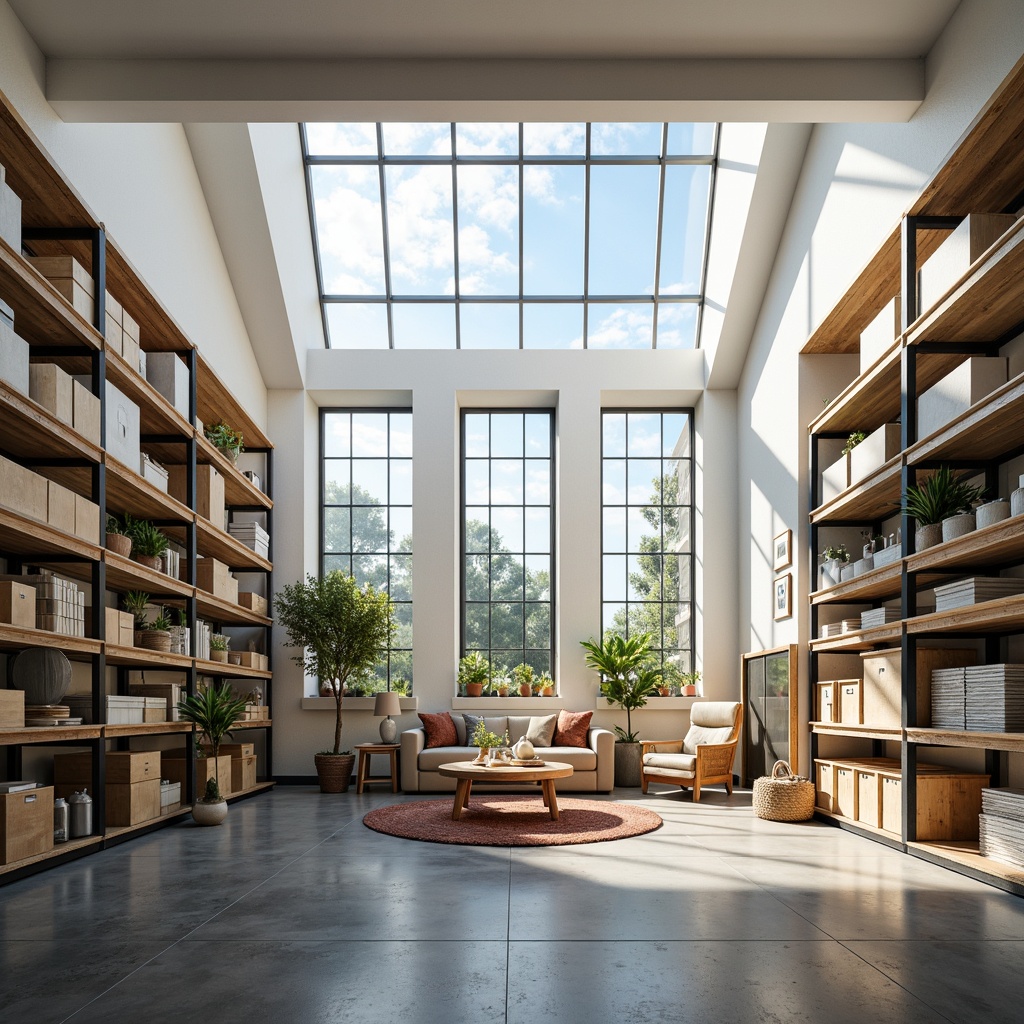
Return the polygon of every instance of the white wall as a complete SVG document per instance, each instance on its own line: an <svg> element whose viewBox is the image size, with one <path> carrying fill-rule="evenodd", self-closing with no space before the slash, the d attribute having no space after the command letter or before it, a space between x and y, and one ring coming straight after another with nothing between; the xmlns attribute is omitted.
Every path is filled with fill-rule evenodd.
<svg viewBox="0 0 1024 1024"><path fill-rule="evenodd" d="M266 391L247 336L182 126L173 124L65 124L47 103L43 92L44 60L5 0L0 0L0 88L54 161L156 295L259 424L266 423Z"/></svg>
<svg viewBox="0 0 1024 1024"><path fill-rule="evenodd" d="M806 648L808 616L805 608L810 561L806 520L808 484L807 423L821 410L823 399L834 397L856 373L856 361L799 357L799 349L900 218L911 201L1009 71L1024 50L1024 6L1016 0L964 0L928 60L928 96L918 112L907 125L818 125L813 131L801 177L743 373L738 396L739 546L740 591L737 612L741 648L752 650L800 641ZM772 621L771 538L787 527L794 532L794 617L781 622ZM806 664L802 665L801 682L806 687ZM806 689L800 702L806 717Z"/></svg>

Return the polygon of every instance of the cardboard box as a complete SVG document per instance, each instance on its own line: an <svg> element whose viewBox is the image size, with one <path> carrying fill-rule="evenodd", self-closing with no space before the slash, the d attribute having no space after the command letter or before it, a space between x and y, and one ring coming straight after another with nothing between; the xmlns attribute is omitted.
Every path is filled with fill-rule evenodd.
<svg viewBox="0 0 1024 1024"><path fill-rule="evenodd" d="M946 426L949 422L1008 381L1008 365L1006 357L972 357L963 363L918 398L918 440L923 439Z"/></svg>
<svg viewBox="0 0 1024 1024"><path fill-rule="evenodd" d="M861 680L842 680L838 686L839 712L838 723L854 725L863 724L863 688Z"/></svg>
<svg viewBox="0 0 1024 1024"><path fill-rule="evenodd" d="M847 489L850 485L850 470L849 455L842 455L837 461L825 469L822 474L822 504L825 504Z"/></svg>
<svg viewBox="0 0 1024 1024"><path fill-rule="evenodd" d="M72 380L72 425L76 431L88 440L96 445L100 445L101 401L89 389L77 380Z"/></svg>
<svg viewBox="0 0 1024 1024"><path fill-rule="evenodd" d="M0 505L20 515L46 523L47 515L47 480L19 464L0 456Z"/></svg>
<svg viewBox="0 0 1024 1024"><path fill-rule="evenodd" d="M1 581L0 586L0 622L23 628L35 629L36 615L36 592L33 586L13 581Z"/></svg>
<svg viewBox="0 0 1024 1024"><path fill-rule="evenodd" d="M0 164L0 237L16 252L21 253L22 239L21 225L22 213L22 205L20 197L6 184L6 172L4 167Z"/></svg>
<svg viewBox="0 0 1024 1024"><path fill-rule="evenodd" d="M143 723L159 723L166 722L168 713L166 700L159 697L152 697L144 696Z"/></svg>
<svg viewBox="0 0 1024 1024"><path fill-rule="evenodd" d="M225 514L225 491L224 478L213 465L199 463L196 467L196 479L195 510L220 528ZM168 465L169 493L178 500L187 505L186 482L186 465Z"/></svg>
<svg viewBox="0 0 1024 1024"><path fill-rule="evenodd" d="M23 728L25 724L25 696L24 691L13 689L0 689L0 729L10 729ZM34 600L34 590L32 595Z"/></svg>
<svg viewBox="0 0 1024 1024"><path fill-rule="evenodd" d="M139 345L137 341L129 337L127 333L123 333L122 338L122 357L129 367L135 373L139 374L139 356L140 352Z"/></svg>
<svg viewBox="0 0 1024 1024"><path fill-rule="evenodd" d="M105 762L107 783L133 784L161 778L161 751L107 751ZM90 784L92 768L91 753L78 753L58 754L53 757L54 779L57 784L67 783Z"/></svg>
<svg viewBox="0 0 1024 1024"><path fill-rule="evenodd" d="M240 592L238 596L238 603L239 605L252 611L256 614L266 616L268 613L268 602L266 598L253 592Z"/></svg>
<svg viewBox="0 0 1024 1024"><path fill-rule="evenodd" d="M255 753L255 747L254 743L221 743L219 750L219 756L229 756L232 758L241 758L253 756ZM209 755L212 751L212 747L209 743L204 743L201 748Z"/></svg>
<svg viewBox="0 0 1024 1024"><path fill-rule="evenodd" d="M104 336L108 349L120 356L123 354L123 331L120 323L113 318L108 311L105 321L105 325Z"/></svg>
<svg viewBox="0 0 1024 1024"><path fill-rule="evenodd" d="M76 493L51 480L47 480L47 524L68 534L75 534L75 505Z"/></svg>
<svg viewBox="0 0 1024 1024"><path fill-rule="evenodd" d="M119 326L121 325L123 316L123 308L121 304L109 291L105 291L105 299L104 297L106 315L111 318Z"/></svg>
<svg viewBox="0 0 1024 1024"><path fill-rule="evenodd" d="M68 425L73 425L73 398L72 379L65 371L55 364L49 363L33 363L29 369L29 394L32 399L52 413L59 420Z"/></svg>
<svg viewBox="0 0 1024 1024"><path fill-rule="evenodd" d="M252 788L256 785L257 777L256 756L248 756L231 759L231 793L238 793Z"/></svg>
<svg viewBox="0 0 1024 1024"><path fill-rule="evenodd" d="M213 558L206 557L197 560L196 567L196 584L198 588L232 603L237 603L238 591L238 581L231 573L227 565Z"/></svg>
<svg viewBox="0 0 1024 1024"><path fill-rule="evenodd" d="M195 769L196 800L202 798L205 791L207 780L215 777L215 770L219 775L219 784L223 794L231 791L231 757L221 754L216 760L217 764L215 769L214 758L195 758ZM191 757L191 751L169 750L162 753L161 764L162 777L167 781L180 783L182 793L186 793L185 776L187 759Z"/></svg>
<svg viewBox="0 0 1024 1024"><path fill-rule="evenodd" d="M887 423L873 432L850 452L850 477L851 485L862 480L899 454L901 450L901 428L899 423Z"/></svg>
<svg viewBox="0 0 1024 1024"><path fill-rule="evenodd" d="M143 452L141 460L142 477L167 494L169 487L168 481L169 475L167 468L149 458Z"/></svg>
<svg viewBox="0 0 1024 1024"><path fill-rule="evenodd" d="M880 312L860 334L860 371L862 375L890 349L901 332L901 295L898 294L886 304Z"/></svg>
<svg viewBox="0 0 1024 1024"><path fill-rule="evenodd" d="M29 345L15 333L12 326L7 323L6 319L0 319L0 380L4 380L20 393L28 396L30 383L29 364Z"/></svg>
<svg viewBox="0 0 1024 1024"><path fill-rule="evenodd" d="M101 519L99 506L83 496L75 494L75 508L74 535L95 545L100 543L100 523Z"/></svg>
<svg viewBox="0 0 1024 1024"><path fill-rule="evenodd" d="M105 611L105 642L117 645L131 647L134 642L134 619L131 613L108 607Z"/></svg>
<svg viewBox="0 0 1024 1024"><path fill-rule="evenodd" d="M138 323L127 311L122 308L122 318L121 322L125 336L135 342L137 348L140 341L140 328Z"/></svg>
<svg viewBox="0 0 1024 1024"><path fill-rule="evenodd" d="M94 320L95 308L93 279L87 270L71 256L51 256L33 257L29 256L28 260L71 305L82 316L91 324Z"/></svg>
<svg viewBox="0 0 1024 1024"><path fill-rule="evenodd" d="M53 814L54 788L50 786L0 795L0 863L7 864L46 853L53 848Z"/></svg>
<svg viewBox="0 0 1024 1024"><path fill-rule="evenodd" d="M237 652L239 659L239 665L262 671L268 670L268 659L266 655L255 652L244 651L242 652Z"/></svg>
<svg viewBox="0 0 1024 1024"><path fill-rule="evenodd" d="M149 699L161 699L165 705L167 717L166 721L180 721L179 714L177 710L177 704L185 696L185 689L181 684L169 683L154 684L150 683L132 683L129 687L130 692L137 696L143 696Z"/></svg>
<svg viewBox="0 0 1024 1024"><path fill-rule="evenodd" d="M106 811L106 825L110 827L124 827L138 824L160 816L160 778L149 780L133 784L121 783L107 783L105 789ZM56 796L67 798L77 790L91 785L91 780L80 780L55 784Z"/></svg>
<svg viewBox="0 0 1024 1024"><path fill-rule="evenodd" d="M140 413L139 406L124 395L121 391L108 381L106 385L106 439L106 453L138 474L141 468L140 424Z"/></svg>
<svg viewBox="0 0 1024 1024"><path fill-rule="evenodd" d="M153 352L147 354L146 378L153 387L168 400L171 404L184 418L188 419L190 386L188 366L174 352Z"/></svg>

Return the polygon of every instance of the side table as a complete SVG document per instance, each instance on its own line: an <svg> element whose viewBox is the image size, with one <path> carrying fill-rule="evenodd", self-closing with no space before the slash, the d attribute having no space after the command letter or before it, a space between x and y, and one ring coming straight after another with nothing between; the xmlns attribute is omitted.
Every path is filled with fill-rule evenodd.
<svg viewBox="0 0 1024 1024"><path fill-rule="evenodd" d="M355 744L358 755L356 794L361 794L366 785L386 783L390 783L392 792L398 793L398 754L401 744L369 743ZM390 759L390 775L382 775L374 776L369 774L371 762L371 757L375 754L387 754Z"/></svg>

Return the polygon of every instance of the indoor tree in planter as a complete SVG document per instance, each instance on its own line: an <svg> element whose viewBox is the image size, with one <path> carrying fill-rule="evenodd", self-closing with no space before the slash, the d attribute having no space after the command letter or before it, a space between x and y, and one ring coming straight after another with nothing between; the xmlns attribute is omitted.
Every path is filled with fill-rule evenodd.
<svg viewBox="0 0 1024 1024"><path fill-rule="evenodd" d="M653 664L650 650L653 634L647 632L635 633L627 638L615 633L607 632L600 643L592 639L580 642L587 652L586 665L599 674L601 695L611 704L617 705L627 712L627 726L624 731L620 726L614 726L617 737L615 748L615 786L638 787L641 781L641 746L631 727L631 711L645 706L649 698L655 695L661 682L661 674Z"/></svg>
<svg viewBox="0 0 1024 1024"><path fill-rule="evenodd" d="M336 719L333 750L318 752L315 759L321 792L342 792L348 789L355 755L341 751L342 705L345 686L350 678L358 678L374 667L387 652L394 629L391 600L387 593L378 591L371 585L361 588L352 576L335 569L318 578L311 575L278 591L275 602L278 620L288 633L287 645L300 649L293 659L307 674L329 683L336 703Z"/></svg>
<svg viewBox="0 0 1024 1024"><path fill-rule="evenodd" d="M193 806L193 817L198 825L219 825L227 815L227 804L221 794L219 786L218 756L221 743L231 736L233 727L242 719L245 711L245 700L235 696L228 682L217 685L212 685L178 702L177 707L180 719L191 722L208 739L214 760L214 778L207 781L204 797Z"/></svg>
<svg viewBox="0 0 1024 1024"><path fill-rule="evenodd" d="M974 505L984 494L984 487L974 486L968 483L968 474L958 475L948 466L942 466L921 484L908 486L905 503L900 511L916 520L915 550L921 551L942 541L942 521L959 515L971 513Z"/></svg>

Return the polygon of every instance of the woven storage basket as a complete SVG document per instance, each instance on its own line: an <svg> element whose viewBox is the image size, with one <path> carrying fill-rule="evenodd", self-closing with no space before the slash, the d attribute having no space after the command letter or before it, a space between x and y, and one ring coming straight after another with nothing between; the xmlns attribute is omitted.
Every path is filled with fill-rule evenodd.
<svg viewBox="0 0 1024 1024"><path fill-rule="evenodd" d="M787 761L778 760L773 767L771 776L756 779L753 788L753 809L756 816L763 819L783 822L808 820L813 816L815 803L815 789L813 783L806 779L793 774Z"/></svg>

